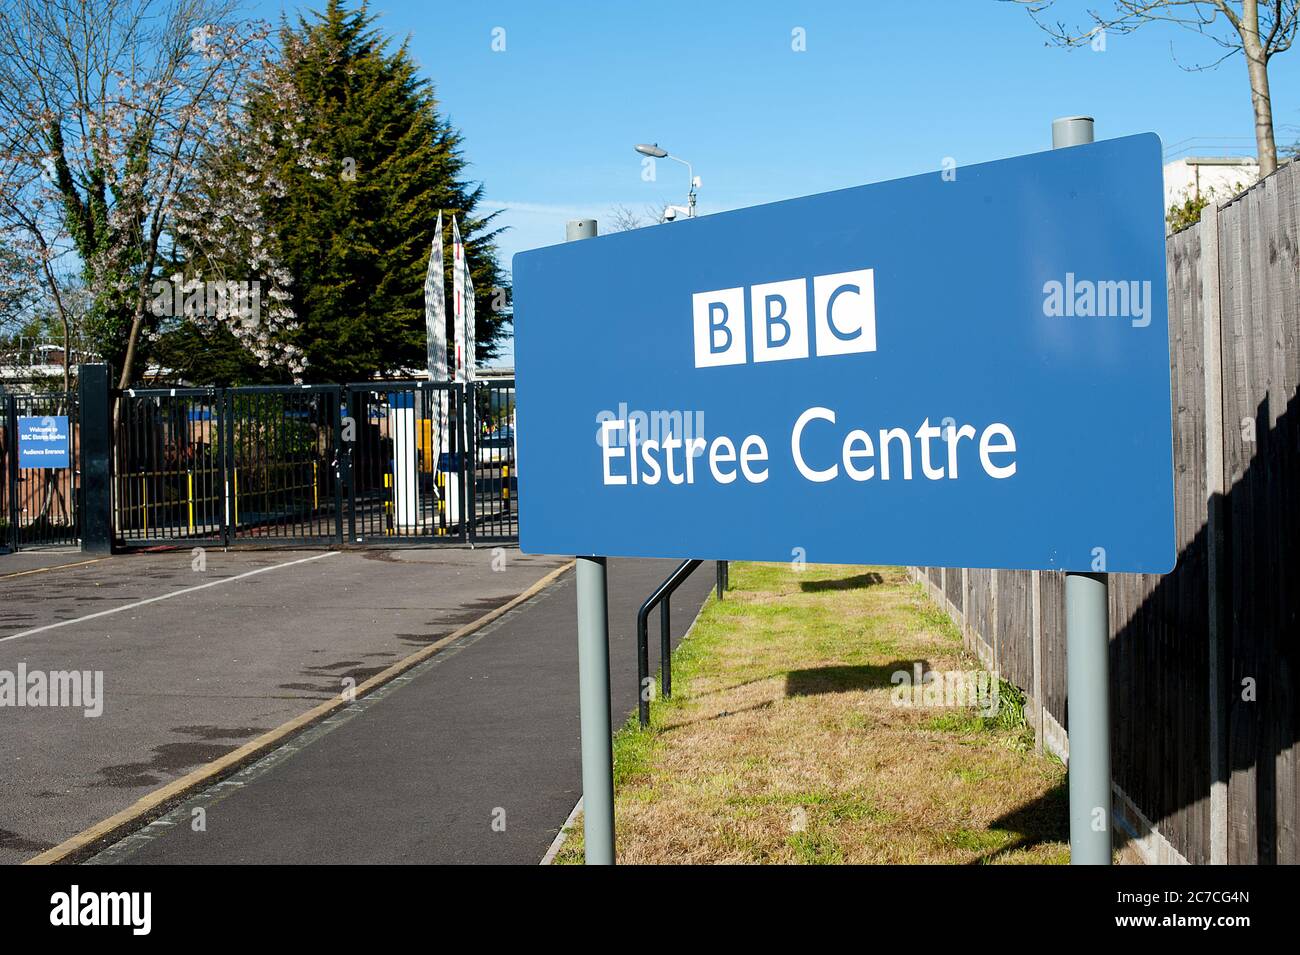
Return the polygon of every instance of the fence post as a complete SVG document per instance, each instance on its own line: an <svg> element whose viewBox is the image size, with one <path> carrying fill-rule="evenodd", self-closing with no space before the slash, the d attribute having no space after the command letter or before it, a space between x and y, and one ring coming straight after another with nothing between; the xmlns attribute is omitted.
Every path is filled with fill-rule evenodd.
<svg viewBox="0 0 1300 955"><path fill-rule="evenodd" d="M1205 385L1205 451L1207 514L1208 669L1210 786L1210 864L1228 864L1228 760L1226 734L1226 644L1227 580L1225 556L1224 512L1227 488L1224 447L1222 322L1220 292L1218 207L1213 201L1204 208L1199 226L1203 333L1203 362Z"/></svg>
<svg viewBox="0 0 1300 955"><path fill-rule="evenodd" d="M111 453L111 425L112 417L109 366L105 364L83 364L78 367L78 415L80 423L80 458L82 509L81 520L81 550L86 553L107 554L112 552L113 526L110 459Z"/></svg>
<svg viewBox="0 0 1300 955"><path fill-rule="evenodd" d="M962 567L961 571L962 603L963 611L962 618L960 622L963 644L968 652L973 648L970 637L969 615L970 595L968 568Z"/></svg>
<svg viewBox="0 0 1300 955"><path fill-rule="evenodd" d="M0 475L0 480L5 483L8 515L9 547L16 551L18 547L18 525L19 517L17 480L18 476L17 423L16 396L7 394L0 394L0 399L4 400L0 407L6 432L6 444L4 466L4 473Z"/></svg>
<svg viewBox="0 0 1300 955"><path fill-rule="evenodd" d="M990 664L988 668L993 674L1000 674L999 641L1000 622L999 615L999 573L996 568L989 571L989 599L988 624L989 628L988 641Z"/></svg>
<svg viewBox="0 0 1300 955"><path fill-rule="evenodd" d="M1039 571L1031 571L1030 585L1031 597L1032 688L1033 702L1031 715L1035 739L1035 752L1041 756L1043 749L1044 712L1043 689L1042 621L1041 604L1041 575Z"/></svg>

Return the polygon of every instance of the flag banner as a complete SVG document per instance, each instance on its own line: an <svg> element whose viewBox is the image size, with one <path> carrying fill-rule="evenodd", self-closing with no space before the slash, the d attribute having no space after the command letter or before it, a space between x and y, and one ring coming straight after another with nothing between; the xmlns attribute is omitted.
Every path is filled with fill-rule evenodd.
<svg viewBox="0 0 1300 955"><path fill-rule="evenodd" d="M442 217L439 211L437 222L437 232L433 243L427 271L424 291L426 330L427 370L430 381L448 381L448 362L445 307L442 226Z"/></svg>
<svg viewBox="0 0 1300 955"><path fill-rule="evenodd" d="M449 380L446 316L442 215L439 211L433 245L427 271L424 291L425 295L427 369L430 382ZM448 430L448 404L444 393L436 402L436 436L434 445L443 454L450 450ZM440 462L434 462L433 470L440 470Z"/></svg>
<svg viewBox="0 0 1300 955"><path fill-rule="evenodd" d="M465 351L464 347L466 314L465 307L465 284L464 249L459 230L457 219L453 215L452 226L453 266L453 325L454 381L465 382Z"/></svg>
<svg viewBox="0 0 1300 955"><path fill-rule="evenodd" d="M476 339L475 296L467 256L461 256L464 266L465 322L464 359L465 375L466 381L473 381L475 377L476 363L476 352L475 347Z"/></svg>

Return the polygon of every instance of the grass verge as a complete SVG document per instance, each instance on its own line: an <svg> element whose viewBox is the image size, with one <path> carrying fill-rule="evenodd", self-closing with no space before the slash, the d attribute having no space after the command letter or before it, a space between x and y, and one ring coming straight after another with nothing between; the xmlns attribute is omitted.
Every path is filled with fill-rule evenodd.
<svg viewBox="0 0 1300 955"><path fill-rule="evenodd" d="M618 861L624 863L1062 863L1069 861L1065 769L1056 759L1036 755L1023 716L1023 696L1011 685L973 676L969 685L996 690L996 714L984 694L979 708L903 693L896 687L899 672L972 673L979 664L963 650L956 627L899 568L732 564L732 589L721 603L711 596L694 629L674 656L674 699L653 704L651 727L641 731L634 716L614 737ZM580 819L555 862L580 863L583 851Z"/></svg>

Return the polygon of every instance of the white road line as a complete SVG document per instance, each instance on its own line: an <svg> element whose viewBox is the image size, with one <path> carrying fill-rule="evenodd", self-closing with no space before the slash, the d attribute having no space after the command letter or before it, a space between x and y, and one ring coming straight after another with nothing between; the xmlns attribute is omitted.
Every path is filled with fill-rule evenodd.
<svg viewBox="0 0 1300 955"><path fill-rule="evenodd" d="M71 619L41 626L0 638L0 643L130 610L215 586L243 579L269 571L304 563L335 555L339 551L331 551L325 553L259 568L230 577L222 578L162 595L141 600L133 603Z"/></svg>

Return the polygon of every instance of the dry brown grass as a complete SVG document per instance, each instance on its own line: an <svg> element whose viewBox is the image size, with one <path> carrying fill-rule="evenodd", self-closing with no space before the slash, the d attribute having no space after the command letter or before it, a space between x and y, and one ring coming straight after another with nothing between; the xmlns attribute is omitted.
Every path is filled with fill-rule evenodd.
<svg viewBox="0 0 1300 955"><path fill-rule="evenodd" d="M616 741L617 843L621 863L947 863L1068 862L1064 770L1057 761L1035 755L1024 728L1003 728L967 709L905 708L893 704L890 675L922 661L933 670L975 670L951 624L898 568L809 566L802 573L784 565L739 564L732 568L733 589L724 602L711 601L675 659L676 700L655 705L651 729L623 728ZM561 852L560 862L581 861L581 825Z"/></svg>

